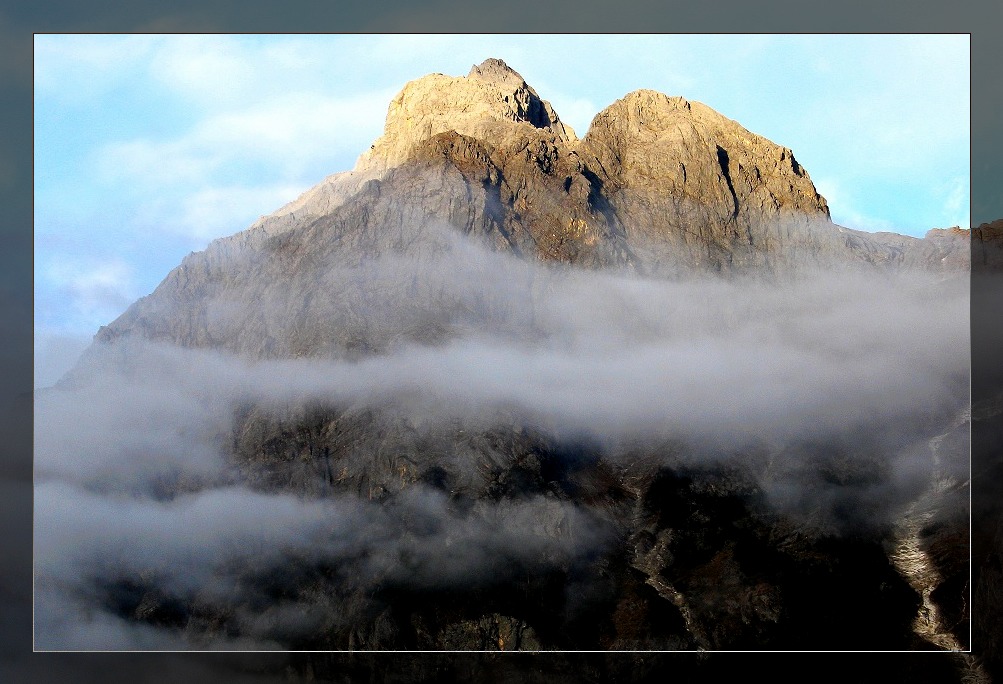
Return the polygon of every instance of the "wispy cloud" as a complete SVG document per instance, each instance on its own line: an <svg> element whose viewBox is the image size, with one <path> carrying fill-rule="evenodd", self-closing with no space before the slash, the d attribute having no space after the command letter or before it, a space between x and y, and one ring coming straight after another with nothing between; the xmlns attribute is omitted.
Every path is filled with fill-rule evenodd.
<svg viewBox="0 0 1003 684"><path fill-rule="evenodd" d="M244 228L259 217L292 200L304 191L305 187L287 184L276 184L257 187L242 186L220 187L207 187L184 199L181 204L181 213L178 222L170 224L173 229L192 237L196 243L203 244L213 239L235 233ZM164 214L169 216L175 211L175 207L162 207Z"/></svg>
<svg viewBox="0 0 1003 684"><path fill-rule="evenodd" d="M179 137L167 138L141 138L110 143L96 152L96 167L106 183L128 183L142 187L218 182L216 175L234 166L269 165L273 180L297 177L325 160L360 153L381 133L387 104L394 94L388 90L348 98L300 93L264 101L254 106L220 112L203 119Z"/></svg>
<svg viewBox="0 0 1003 684"><path fill-rule="evenodd" d="M84 335L74 335L42 327L36 327L34 337L34 388L51 387L77 363L82 353L91 342L91 337Z"/></svg>
<svg viewBox="0 0 1003 684"><path fill-rule="evenodd" d="M133 266L121 258L102 262L86 258L70 258L64 257L49 261L41 274L49 286L55 289L56 295L68 298L70 303L67 309L79 317L98 316L108 320L118 315L138 296L134 282Z"/></svg>
<svg viewBox="0 0 1003 684"><path fill-rule="evenodd" d="M236 36L194 36L177 36L159 42L157 51L151 57L149 68L150 75L166 88L184 97L192 103L210 110L232 104L242 98L246 101L253 101L261 75L259 69L262 56L251 49Z"/></svg>
<svg viewBox="0 0 1003 684"><path fill-rule="evenodd" d="M492 469L481 464L494 453L503 471L524 457L482 436L499 425L594 445L610 463L631 473L638 459L660 466L721 464L747 467L766 504L810 529L832 534L888 524L934 476L964 479L967 461L961 448L932 457L930 440L963 410L968 399L967 279L939 282L917 273L888 277L819 272L791 282L731 280L665 281L605 272L555 269L488 250L446 229L416 227L402 238L414 252L386 254L360 265L347 254L273 278L259 260L231 264L236 290L177 307L179 320L205 316L206 333L223 340L256 344L254 317L272 322L276 345L348 324L343 311L365 302L361 331L377 328L401 342L379 356L266 359L131 340L93 349L76 386L41 393L36 399L36 627L41 648L171 648L200 646L197 610L219 619L243 639L232 647L275 647L372 619L380 588L463 590L509 580L517 571L548 573L600 555L625 525L602 503L564 500L529 490L512 497L491 496ZM269 467L325 484L318 496L256 491L245 478L256 466L234 453L234 439L267 439L269 419L295 430L306 406L330 406L327 421L360 414L364 428L345 442L339 424L316 436L343 465L365 475L373 485L399 486L380 504L351 488L334 489L317 455L275 460ZM447 492L403 480L392 463L403 452L415 476L437 466L472 504L465 510ZM180 605L181 622L151 629L142 611ZM858 460L875 459L875 474L858 481L837 476ZM409 330L449 329L435 344L408 343ZM264 423L241 423L249 405ZM298 293L308 291L316 308L302 308ZM765 452L768 464L750 464L750 453Z"/></svg>
<svg viewBox="0 0 1003 684"><path fill-rule="evenodd" d="M103 257L98 253L79 252L72 255L62 253L46 261L36 272L34 311L34 371L36 387L49 387L71 368L91 341L99 326L110 322L119 316L143 293L137 283L138 278L130 263L113 257Z"/></svg>

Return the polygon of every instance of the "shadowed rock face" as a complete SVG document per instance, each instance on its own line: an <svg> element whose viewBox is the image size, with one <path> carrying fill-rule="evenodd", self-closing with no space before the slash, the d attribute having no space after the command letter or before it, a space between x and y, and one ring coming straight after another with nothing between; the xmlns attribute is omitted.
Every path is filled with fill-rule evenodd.
<svg viewBox="0 0 1003 684"><path fill-rule="evenodd" d="M891 560L898 532L881 500L889 468L872 433L851 433L846 442L799 439L776 451L767 439L719 445L667 437L629 441L567 429L515 406L472 408L459 417L429 419L405 397L378 398L235 405L224 441L227 459L248 487L320 500L350 496L381 507L409 536L448 556L454 542L475 546L499 520L522 524L527 509L544 540L574 539L579 546L514 559L477 578L444 586L386 569L372 582L351 570L368 566L360 555L339 566L296 563L286 574L237 573L256 599L271 593L334 611L294 637L268 635L288 647L325 649L934 649L913 627L924 600L940 602L954 639L966 639L962 565L950 546L965 522L952 508L942 527L920 526L908 543L940 560L942 585L921 596ZM969 231L938 229L923 239L864 233L832 224L827 204L790 150L760 137L702 104L648 90L633 91L598 114L581 140L514 70L493 58L459 78L435 74L408 83L390 104L384 133L351 171L331 177L253 227L186 258L157 289L96 335L98 344L69 379L84 385L98 364L138 340L234 353L251 360L311 358L360 362L416 345L432 349L479 334L525 342L552 336L546 305L566 275L584 272L665 282L720 275L788 285L820 269L891 278L901 273L938 273L947 283L965 276ZM164 595L155 587L129 578L105 589L119 614L182 631L194 645L243 629L228 606ZM776 508L774 494L792 481L806 482L837 499L846 492L864 492L871 508L844 507L833 523L813 500ZM415 491L441 503L438 523L466 531L447 538L409 528ZM919 444L956 434L955 416L922 415L895 427ZM927 496L924 483L910 483L906 496ZM582 544L568 529L586 529L594 544Z"/></svg>

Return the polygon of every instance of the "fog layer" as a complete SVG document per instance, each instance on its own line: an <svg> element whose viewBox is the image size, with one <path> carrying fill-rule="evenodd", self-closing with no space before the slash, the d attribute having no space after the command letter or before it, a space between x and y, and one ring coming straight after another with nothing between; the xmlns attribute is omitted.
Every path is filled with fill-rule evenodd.
<svg viewBox="0 0 1003 684"><path fill-rule="evenodd" d="M348 266L317 267L317 287L347 305L365 296L365 319L390 327L403 310L410 327L435 324L435 336L392 335L376 354L353 356L325 353L297 358L264 358L130 338L91 351L77 383L36 394L36 647L46 649L287 648L303 635L344 626L386 607L359 599L371 587L397 586L437 590L497 585L521 577L589 563L618 539L626 524L610 509L539 494L477 501L461 508L442 490L416 483L381 501L343 490L319 496L262 489L249 481L232 448L241 406L284 419L303 406L372 407L401 416L418 436L450 429L489 430L500 414L561 440L584 443L609 462L629 470L640 452L657 467L717 465L747 467L770 505L842 535L865 525L889 525L938 478L966 480L966 444L941 438L967 419L969 362L967 279L824 271L791 278L699 278L671 281L529 264L450 237L439 248L415 257L392 254ZM866 481L833 478L832 455L873 469ZM206 637L211 616L223 612L240 633ZM234 316L235 302L224 292L208 306L218 322ZM173 601L196 616L180 627L164 607ZM432 299L400 300L407 284L418 281ZM160 613L143 612L151 594Z"/></svg>

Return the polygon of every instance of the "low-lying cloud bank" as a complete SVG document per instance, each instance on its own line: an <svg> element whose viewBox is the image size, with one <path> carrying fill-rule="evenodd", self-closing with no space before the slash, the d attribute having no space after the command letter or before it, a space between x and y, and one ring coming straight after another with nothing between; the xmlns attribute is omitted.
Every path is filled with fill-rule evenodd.
<svg viewBox="0 0 1003 684"><path fill-rule="evenodd" d="M60 483L45 483L36 487L36 649L78 649L281 648L323 630L350 627L374 608L356 597L383 585L444 591L497 584L521 575L566 565L602 549L610 541L609 524L572 504L539 498L482 505L462 516L453 512L443 494L416 486L388 506L348 496L310 501L288 495L260 493L239 486L212 488L167 502L100 494ZM202 633L186 614L187 627L171 623L171 612L183 605L195 615L221 614L240 626L240 638ZM122 618L122 614L153 621L153 626ZM322 571L334 569L337 584Z"/></svg>
<svg viewBox="0 0 1003 684"><path fill-rule="evenodd" d="M965 440L936 440L964 422L969 400L968 279L941 279L909 273L893 276L823 272L786 281L746 278L669 281L530 265L457 241L418 260L395 255L316 275L321 283L344 285L346 298L356 295L357 281L403 283L418 279L449 307L410 312L446 325L446 334L425 345L399 337L383 354L349 360L333 358L255 359L222 352L126 339L87 356L90 370L77 385L39 392L36 399L36 648L48 649L284 648L306 634L349 624L375 606L350 602L360 588L393 585L433 589L488 585L519 575L586 561L615 542L619 521L585 504L541 496L479 501L461 512L442 491L416 484L383 503L345 493L316 498L254 490L231 459L236 408L251 405L281 414L301 405L393 407L421 432L453 424L487 429L500 411L566 439L586 440L623 468L640 445L686 444L681 457L689 465L735 464L755 453L765 462L755 473L772 506L826 518L835 509L889 522L936 477L966 480ZM228 614L241 633L221 637L171 622L171 600ZM873 464L875 475L864 482L840 481L826 455ZM376 321L409 304L369 299L367 315Z"/></svg>

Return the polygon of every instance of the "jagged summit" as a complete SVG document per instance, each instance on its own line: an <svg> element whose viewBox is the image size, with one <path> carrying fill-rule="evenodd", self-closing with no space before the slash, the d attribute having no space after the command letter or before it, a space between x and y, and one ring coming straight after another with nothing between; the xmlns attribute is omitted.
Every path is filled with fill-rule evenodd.
<svg viewBox="0 0 1003 684"><path fill-rule="evenodd" d="M516 94L529 94L525 99L523 115L528 122L538 128L555 130L566 141L575 141L574 131L568 126L559 121L559 117L548 102L542 100L534 89L524 80L522 76L501 59L490 58L478 65L473 65L467 76L468 79L476 78L503 88L514 88Z"/></svg>
<svg viewBox="0 0 1003 684"><path fill-rule="evenodd" d="M245 245L257 249L269 239L330 216L350 201L373 202L362 190L376 180L401 201L432 215L449 208L447 222L460 222L462 231L479 230L518 254L590 267L629 267L654 275L681 275L693 269L718 272L750 270L778 272L820 261L888 266L930 264L938 268L964 263L968 253L964 239L919 239L862 232L832 225L828 205L790 149L756 134L704 104L648 89L633 90L595 115L585 136L580 140L518 72L501 59L488 58L461 77L434 73L408 82L389 104L383 133L361 157L353 170L333 175L242 233L220 240L219 250ZM429 197L427 182L402 177L412 165L438 167L449 176L438 196ZM386 217L382 203L373 216ZM374 239L384 234L374 226Z"/></svg>
<svg viewBox="0 0 1003 684"><path fill-rule="evenodd" d="M247 230L221 242L258 248L268 239L334 213L374 181L382 182L409 166L445 164L462 172L466 200L477 219L462 219L467 226L484 221L488 232L517 253L586 266L628 266L653 275L683 274L692 269L726 272L751 269L776 272L819 261L889 266L930 264L937 268L966 263L968 253L964 238L923 239L858 231L832 224L828 204L789 147L774 143L702 103L648 89L632 91L596 114L582 140L504 59L488 58L461 77L435 73L408 82L389 103L383 133L358 160L354 168L331 176ZM435 213L419 182L397 193Z"/></svg>
<svg viewBox="0 0 1003 684"><path fill-rule="evenodd" d="M387 172L414 157L424 143L437 135L451 131L493 144L525 134L527 128L540 133L552 143L572 147L579 143L575 131L562 121L549 102L543 100L521 75L500 59L490 58L478 65L473 65L466 77L454 77L438 73L433 73L407 83L389 104L383 134L358 159L354 169L334 174L271 214L261 218L238 239L254 243L265 237L284 232L299 222L328 214L356 193L369 181L383 178Z"/></svg>
<svg viewBox="0 0 1003 684"><path fill-rule="evenodd" d="M549 102L542 100L520 75L500 60L490 59L473 67L467 77L453 77L442 74L431 74L408 83L389 104L383 135L359 159L356 170L385 170L405 162L421 143L440 133L451 131L476 138L492 141L509 136L521 124L528 124L549 134L562 143L577 141L574 131L563 123Z"/></svg>
<svg viewBox="0 0 1003 684"><path fill-rule="evenodd" d="M651 90L636 90L613 103L595 117L584 140L579 140L549 103L541 98L519 73L502 60L490 57L459 78L435 72L407 83L389 104L383 133L360 158L352 171L334 175L256 225L271 236L307 219L328 214L360 190L363 185L420 156L433 138L446 134L462 135L495 150L492 163L506 168L505 177L521 176L511 156L529 149L539 170L565 175L554 180L594 198L602 185L604 195L641 192L655 195L659 204L672 204L661 211L654 227L648 219L634 223L638 235L652 232L665 238L669 224L700 223L704 241L718 231L713 224L756 220L786 212L828 218L828 206L790 150L754 134L705 105ZM567 214L590 225L604 218L589 204L587 216L579 217L573 209ZM746 233L741 227L727 232Z"/></svg>
<svg viewBox="0 0 1003 684"><path fill-rule="evenodd" d="M597 162L617 187L636 193L656 196L658 202L671 205L669 217L679 209L705 208L712 223L759 224L781 216L798 215L828 222L829 214L826 200L819 195L805 169L798 163L790 149L754 133L705 104L647 89L630 92L597 114L583 141L583 148L594 154ZM752 246L756 241L756 227L752 226L747 242Z"/></svg>
<svg viewBox="0 0 1003 684"><path fill-rule="evenodd" d="M467 75L467 78L478 78L487 82L509 85L518 88L528 87L522 76L508 65L504 60L496 58L488 58L479 65L473 65Z"/></svg>

